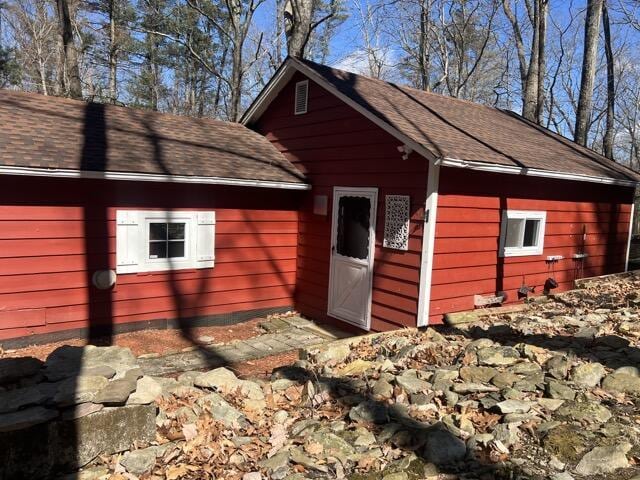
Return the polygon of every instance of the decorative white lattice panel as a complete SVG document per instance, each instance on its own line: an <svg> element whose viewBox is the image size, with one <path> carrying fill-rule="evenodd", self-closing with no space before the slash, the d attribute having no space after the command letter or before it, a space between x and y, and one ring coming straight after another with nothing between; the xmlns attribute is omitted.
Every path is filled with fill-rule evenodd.
<svg viewBox="0 0 640 480"><path fill-rule="evenodd" d="M408 250L410 210L410 197L403 195L386 195L385 200L385 224L383 246L389 248L400 250Z"/></svg>

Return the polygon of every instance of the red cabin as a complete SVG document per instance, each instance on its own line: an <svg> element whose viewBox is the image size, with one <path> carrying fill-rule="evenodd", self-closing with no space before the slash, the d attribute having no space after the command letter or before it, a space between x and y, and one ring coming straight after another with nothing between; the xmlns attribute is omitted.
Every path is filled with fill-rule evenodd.
<svg viewBox="0 0 640 480"><path fill-rule="evenodd" d="M291 58L284 63L238 125L0 90L0 325L0 343L17 345L105 331L111 333L152 326L202 325L222 321L235 321L293 308L315 320L337 321L368 331L440 323L445 313L467 310L482 302L519 300L523 295L570 289L576 278L626 270L634 189L640 177L632 171L509 112L391 84Z"/></svg>

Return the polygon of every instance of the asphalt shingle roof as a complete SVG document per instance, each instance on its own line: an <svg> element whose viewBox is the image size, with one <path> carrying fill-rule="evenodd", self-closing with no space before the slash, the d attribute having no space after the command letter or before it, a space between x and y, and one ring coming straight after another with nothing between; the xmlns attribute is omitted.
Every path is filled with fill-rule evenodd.
<svg viewBox="0 0 640 480"><path fill-rule="evenodd" d="M639 181L640 177L637 173L565 138L533 123L512 112L382 81L332 68L309 61L290 58L291 62L297 62L311 69L342 93L438 157L560 172L625 180Z"/></svg>
<svg viewBox="0 0 640 480"><path fill-rule="evenodd" d="M85 102L30 93L0 90L0 165L57 169L212 177L305 184L304 176L264 137L240 124L206 119L199 119L109 105Z"/></svg>

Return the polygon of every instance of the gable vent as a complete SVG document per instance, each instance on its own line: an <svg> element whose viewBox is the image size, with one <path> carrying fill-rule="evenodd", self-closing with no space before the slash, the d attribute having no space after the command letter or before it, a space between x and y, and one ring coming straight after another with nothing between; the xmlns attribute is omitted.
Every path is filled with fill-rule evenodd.
<svg viewBox="0 0 640 480"><path fill-rule="evenodd" d="M307 113L308 97L308 80L304 80L306 81L297 82L295 88L295 115L303 114Z"/></svg>

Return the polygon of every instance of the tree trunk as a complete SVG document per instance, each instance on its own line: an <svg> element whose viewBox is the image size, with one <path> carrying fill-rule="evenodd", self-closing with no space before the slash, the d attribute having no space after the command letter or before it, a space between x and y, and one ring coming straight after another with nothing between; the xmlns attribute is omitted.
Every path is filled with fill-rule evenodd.
<svg viewBox="0 0 640 480"><path fill-rule="evenodd" d="M429 37L430 9L430 5L426 5L426 0L422 0L420 4L420 24L419 47L419 55L418 64L419 68L420 84L422 89L428 91L430 90L430 59L429 50L430 46Z"/></svg>
<svg viewBox="0 0 640 480"><path fill-rule="evenodd" d="M109 99L111 103L115 104L117 99L117 54L116 23L115 0L109 0L109 55L108 59L109 67L109 79L108 81Z"/></svg>
<svg viewBox="0 0 640 480"><path fill-rule="evenodd" d="M64 62L66 69L66 75L68 79L68 85L65 81L65 89L69 97L78 99L82 99L82 89L78 63L78 57L76 48L74 44L73 32L68 0L56 0L58 17L63 45Z"/></svg>
<svg viewBox="0 0 640 480"><path fill-rule="evenodd" d="M607 100L606 127L603 139L603 150L606 157L613 160L614 121L615 115L615 79L614 62L611 35L610 22L606 1L603 4L602 16L603 22L605 49L607 65Z"/></svg>
<svg viewBox="0 0 640 480"><path fill-rule="evenodd" d="M232 66L230 87L229 110L229 120L234 121L238 121L240 116L242 94L243 68L242 51L240 47L233 48L232 57ZM236 45L243 45L238 39Z"/></svg>
<svg viewBox="0 0 640 480"><path fill-rule="evenodd" d="M603 0L588 0L587 12L585 22L584 48L579 97L576 115L576 125L574 139L577 143L586 146L590 120L592 109L593 92L597 59L600 21L602 14Z"/></svg>
<svg viewBox="0 0 640 480"><path fill-rule="evenodd" d="M538 51L537 93L536 110L536 122L541 125L544 108L544 101L545 87L544 82L546 71L546 59L545 55L548 5L548 0L537 0L539 7L539 16Z"/></svg>
<svg viewBox="0 0 640 480"><path fill-rule="evenodd" d="M313 8L313 0L289 0L286 5L284 13L285 19L285 31L287 38L287 44L288 54L293 57L304 58L305 54L305 50L312 30Z"/></svg>
<svg viewBox="0 0 640 480"><path fill-rule="evenodd" d="M534 122L537 120L538 102L539 65L540 43L540 25L541 13L540 4L541 0L536 0L534 8L533 19L531 54L525 82L525 88L523 92L523 116L527 119Z"/></svg>

